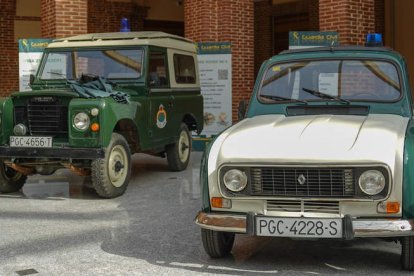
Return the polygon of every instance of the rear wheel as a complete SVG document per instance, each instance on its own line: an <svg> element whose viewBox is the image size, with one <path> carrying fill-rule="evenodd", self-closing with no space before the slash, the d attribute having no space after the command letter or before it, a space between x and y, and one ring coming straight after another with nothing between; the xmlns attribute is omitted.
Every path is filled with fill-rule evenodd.
<svg viewBox="0 0 414 276"><path fill-rule="evenodd" d="M26 182L27 176L22 174L23 173L18 172L11 168L5 165L4 165L3 161L0 161L0 192L5 193L10 193L19 191L23 186Z"/></svg>
<svg viewBox="0 0 414 276"><path fill-rule="evenodd" d="M201 229L201 233L203 245L206 252L210 257L215 258L221 258L229 255L233 246L235 237L235 233L229 232L222 232L205 229Z"/></svg>
<svg viewBox="0 0 414 276"><path fill-rule="evenodd" d="M168 164L171 170L176 171L181 171L186 169L188 165L190 157L191 151L191 144L192 142L190 133L186 124L181 124L179 137L177 142L167 147L167 156Z"/></svg>
<svg viewBox="0 0 414 276"><path fill-rule="evenodd" d="M127 142L123 136L117 133L113 133L112 138L106 150L104 159L98 159L93 161L91 166L92 172L91 177L93 186L99 196L106 198L113 198L122 195L125 191L129 183L131 168L131 156L129 146Z"/></svg>
<svg viewBox="0 0 414 276"><path fill-rule="evenodd" d="M401 240L401 247L402 245L401 254L401 265L402 269L412 271L414 270L414 236L408 236L406 237L402 237Z"/></svg>

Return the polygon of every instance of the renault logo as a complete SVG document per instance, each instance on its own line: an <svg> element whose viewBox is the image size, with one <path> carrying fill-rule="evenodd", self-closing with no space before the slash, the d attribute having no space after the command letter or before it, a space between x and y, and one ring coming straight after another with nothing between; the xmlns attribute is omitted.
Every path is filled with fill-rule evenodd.
<svg viewBox="0 0 414 276"><path fill-rule="evenodd" d="M300 174L297 179L297 180L300 185L304 185L305 184L307 179L306 178L303 174Z"/></svg>

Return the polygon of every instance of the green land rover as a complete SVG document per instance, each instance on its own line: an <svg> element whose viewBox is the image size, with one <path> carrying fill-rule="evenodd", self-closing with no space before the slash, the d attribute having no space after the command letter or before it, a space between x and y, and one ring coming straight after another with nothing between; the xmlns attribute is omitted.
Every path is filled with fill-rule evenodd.
<svg viewBox="0 0 414 276"><path fill-rule="evenodd" d="M99 196L106 198L118 197L125 192L130 178L131 168L131 154L141 152L168 158L169 167L175 171L185 170L189 161L191 148L191 131L201 133L203 126L203 101L200 91L195 43L184 38L159 32L131 32L90 34L54 40L46 49L36 76L31 76L32 92L18 92L0 100L0 156L2 164L0 168L0 192L16 192L23 186L28 175L33 174L51 175L59 168L68 168L81 175L90 175L93 186Z"/></svg>
<svg viewBox="0 0 414 276"><path fill-rule="evenodd" d="M305 239L331 238L335 239L378 238L401 242L401 263L403 269L414 270L414 135L413 104L406 64L402 56L392 50L381 47L322 47L310 49L286 51L266 61L261 67L245 118L217 136L206 151L201 165L202 207L196 218L196 223L201 227L202 239L205 250L211 257L223 257L231 251L236 233L263 236Z"/></svg>

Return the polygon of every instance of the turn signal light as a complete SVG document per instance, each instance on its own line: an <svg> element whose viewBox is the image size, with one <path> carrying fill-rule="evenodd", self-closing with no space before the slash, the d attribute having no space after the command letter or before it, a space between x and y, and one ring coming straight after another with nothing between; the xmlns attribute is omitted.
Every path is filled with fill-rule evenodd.
<svg viewBox="0 0 414 276"><path fill-rule="evenodd" d="M227 209L231 208L231 200L219 197L215 197L211 198L211 203L212 207L217 208L227 208Z"/></svg>
<svg viewBox="0 0 414 276"><path fill-rule="evenodd" d="M398 202L387 202L386 207L386 212L389 213L398 213L400 210L400 203Z"/></svg>
<svg viewBox="0 0 414 276"><path fill-rule="evenodd" d="M398 213L400 210L400 203L398 202L381 202L378 204L377 211L380 213L385 213L389 214Z"/></svg>
<svg viewBox="0 0 414 276"><path fill-rule="evenodd" d="M93 132L98 132L100 129L100 127L98 123L94 123L90 125L92 126L90 127Z"/></svg>

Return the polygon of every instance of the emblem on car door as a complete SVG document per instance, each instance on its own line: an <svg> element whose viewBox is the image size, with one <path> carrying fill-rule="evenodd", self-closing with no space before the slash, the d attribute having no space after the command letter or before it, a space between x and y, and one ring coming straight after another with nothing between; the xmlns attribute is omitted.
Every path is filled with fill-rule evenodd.
<svg viewBox="0 0 414 276"><path fill-rule="evenodd" d="M164 128L167 123L167 114L165 110L163 105L161 104L159 107L159 109L156 116L156 124L158 128Z"/></svg>

